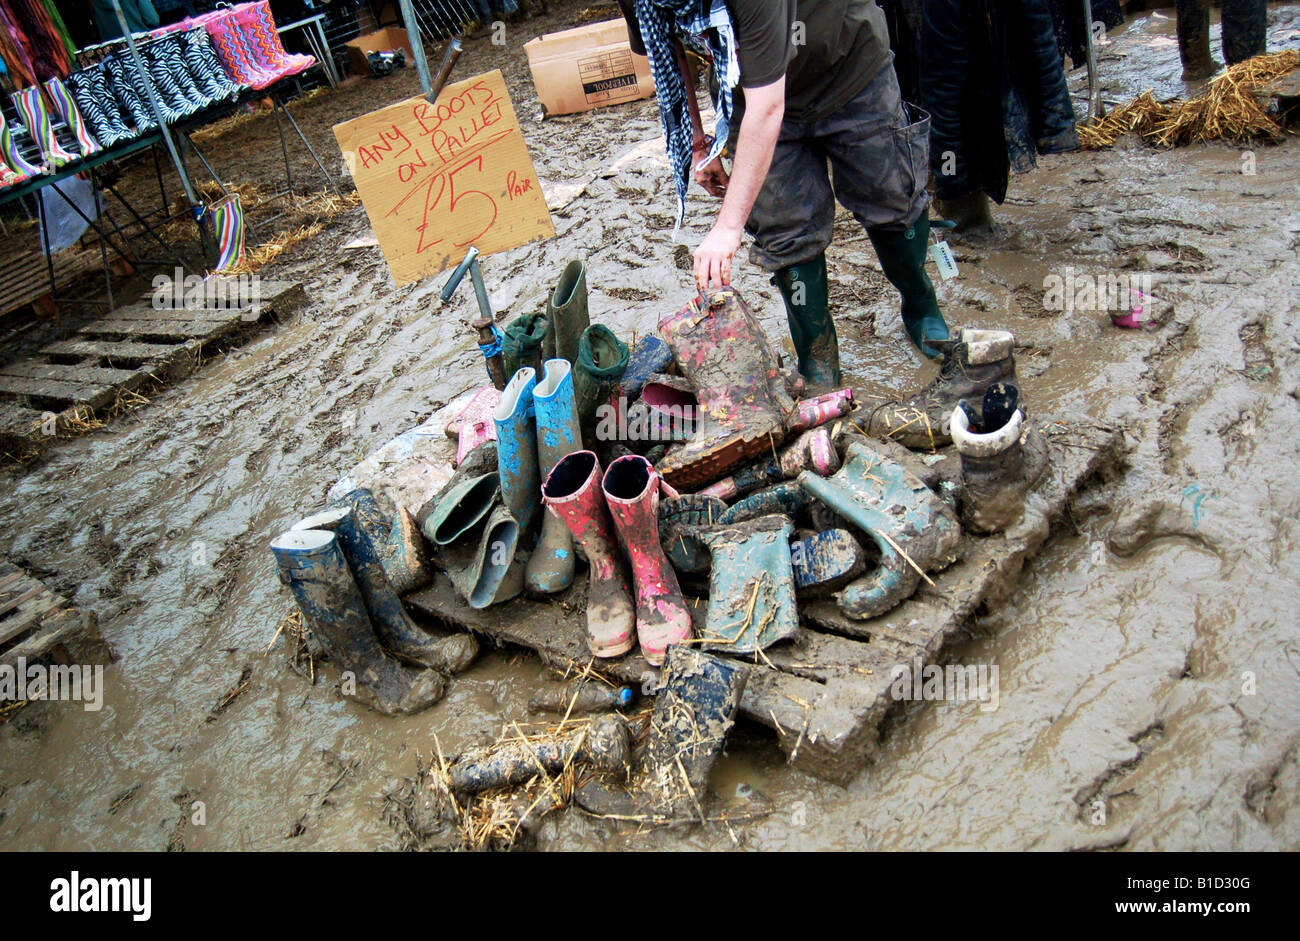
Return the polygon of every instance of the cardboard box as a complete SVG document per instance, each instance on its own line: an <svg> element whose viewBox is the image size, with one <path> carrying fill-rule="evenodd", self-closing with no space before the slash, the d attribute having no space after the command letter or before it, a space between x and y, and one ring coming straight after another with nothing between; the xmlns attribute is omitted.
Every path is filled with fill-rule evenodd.
<svg viewBox="0 0 1300 941"><path fill-rule="evenodd" d="M631 53L625 20L620 18L537 37L524 45L537 94L547 115L560 115L581 112L604 106L647 98L655 94L648 58Z"/></svg>
<svg viewBox="0 0 1300 941"><path fill-rule="evenodd" d="M406 30L398 27L387 27L371 33L362 35L345 43L348 53L352 74L367 75L371 73L366 58L369 52L382 51L402 50L406 57L406 65L414 67L414 55L411 48Z"/></svg>

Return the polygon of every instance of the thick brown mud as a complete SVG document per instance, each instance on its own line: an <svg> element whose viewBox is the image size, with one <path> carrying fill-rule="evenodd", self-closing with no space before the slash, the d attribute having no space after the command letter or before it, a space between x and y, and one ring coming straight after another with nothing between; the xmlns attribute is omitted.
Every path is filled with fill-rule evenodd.
<svg viewBox="0 0 1300 941"><path fill-rule="evenodd" d="M1007 602L976 620L950 659L999 666L998 705L911 702L890 717L879 757L845 789L791 771L763 730L738 726L711 782L726 803L760 791L776 808L766 819L684 834L623 832L571 809L541 825L540 848L715 847L792 848L1279 849L1300 847L1300 526L1297 522L1300 397L1300 141L1276 146L1196 146L1163 153L1126 140L1112 151L1045 158L1036 172L1014 180L994 238L953 241L962 276L938 287L952 325L1005 326L1016 332L1018 365L1029 412L1122 424L1129 449L1123 470L1091 485ZM509 650L486 654L434 709L415 717L384 719L339 698L329 665L311 680L291 670L274 633L293 602L276 578L267 541L314 509L342 471L485 376L467 321L476 316L471 291L440 308L441 278L395 289L377 249L342 247L370 231L359 207L263 274L303 281L312 304L100 432L53 447L36 465L2 472L0 552L98 616L117 654L100 713L69 703L28 706L0 729L0 846L13 849L329 849L394 847L381 794L439 745L449 755L529 720L527 701L546 673L533 656ZM556 239L485 258L484 273L501 318L537 309L568 259L587 260L592 314L630 342L691 296L690 248L705 235L715 203L695 190L680 244L672 242L673 200L653 101L540 122L521 42L571 21L578 4L556 4L550 17L512 27L507 47L469 41L458 73L503 68L545 189L572 199L554 214ZM910 353L895 301L862 231L845 215L830 254L833 305L847 377L864 393L908 394L931 372ZM1148 274L1167 319L1152 331L1117 330L1102 312L1047 309L1047 277ZM1177 79L1171 21L1150 14L1112 35L1100 61L1116 98ZM311 98L294 111L320 153L340 164L330 125L416 91L413 72ZM213 142L213 162L233 176L275 173L274 126L257 116ZM780 298L759 269L747 264L735 282L774 340L789 348ZM1297 44L1300 5L1270 5L1270 47Z"/></svg>

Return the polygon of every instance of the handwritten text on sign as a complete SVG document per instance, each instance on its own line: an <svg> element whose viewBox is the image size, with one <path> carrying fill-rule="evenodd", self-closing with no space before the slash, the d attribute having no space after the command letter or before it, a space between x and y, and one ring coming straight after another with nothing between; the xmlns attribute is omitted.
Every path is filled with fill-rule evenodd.
<svg viewBox="0 0 1300 941"><path fill-rule="evenodd" d="M401 285L455 266L471 244L486 255L555 235L549 213L500 71L493 71L446 87L433 105L422 97L413 98L333 127L396 283Z"/></svg>

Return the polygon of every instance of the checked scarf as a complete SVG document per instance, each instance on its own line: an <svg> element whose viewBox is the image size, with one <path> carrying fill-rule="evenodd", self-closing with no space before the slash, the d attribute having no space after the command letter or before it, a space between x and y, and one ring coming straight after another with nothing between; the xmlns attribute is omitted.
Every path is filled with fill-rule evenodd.
<svg viewBox="0 0 1300 941"><path fill-rule="evenodd" d="M686 87L673 46L673 38L679 38L697 51L711 56L719 90L714 106L716 117L713 143L703 164L709 163L722 152L728 139L733 90L741 77L731 18L723 0L635 0L635 10L655 83L659 110L678 199L677 221L674 234L684 218L686 193L690 183L693 133L687 96L695 91Z"/></svg>

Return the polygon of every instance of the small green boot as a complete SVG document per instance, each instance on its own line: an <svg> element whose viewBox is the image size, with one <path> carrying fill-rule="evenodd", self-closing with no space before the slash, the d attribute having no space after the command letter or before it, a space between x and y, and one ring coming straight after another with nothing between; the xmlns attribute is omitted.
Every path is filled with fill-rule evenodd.
<svg viewBox="0 0 1300 941"><path fill-rule="evenodd" d="M576 367L578 363L580 338L590 324L585 263L574 259L566 265L548 301L547 312L549 328L543 341L543 361L555 358L565 359Z"/></svg>
<svg viewBox="0 0 1300 941"><path fill-rule="evenodd" d="M928 358L938 358L939 351L931 342L949 339L949 330L938 305L933 285L924 267L927 253L930 227L928 213L923 213L912 227L901 230L892 230L878 227L867 230L885 275L902 296L901 315L906 330L914 345Z"/></svg>
<svg viewBox="0 0 1300 941"><path fill-rule="evenodd" d="M837 334L828 309L828 280L825 254L821 253L807 262L779 269L773 276L772 281L780 291L786 307L788 323L798 359L798 371L808 384L824 392L841 386Z"/></svg>

